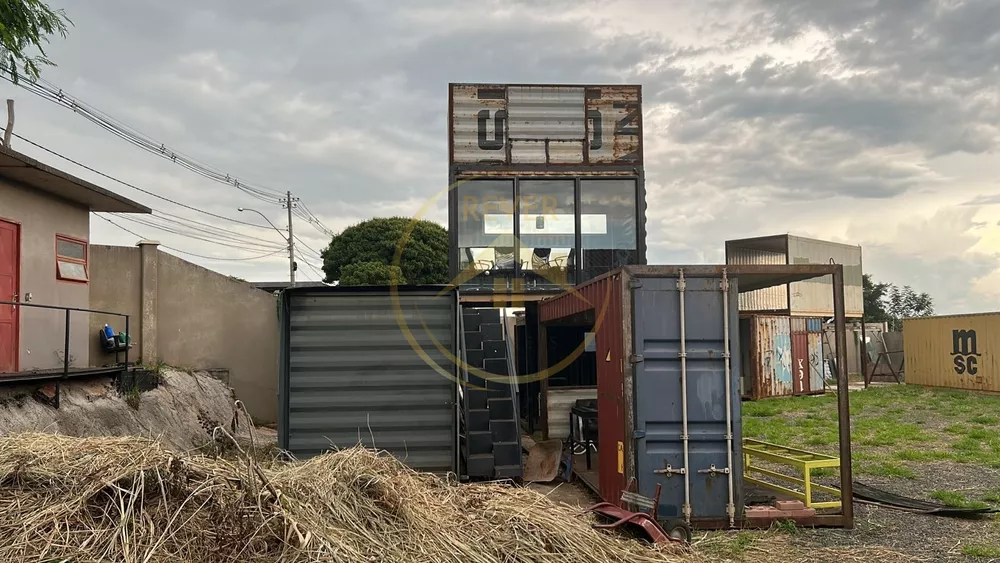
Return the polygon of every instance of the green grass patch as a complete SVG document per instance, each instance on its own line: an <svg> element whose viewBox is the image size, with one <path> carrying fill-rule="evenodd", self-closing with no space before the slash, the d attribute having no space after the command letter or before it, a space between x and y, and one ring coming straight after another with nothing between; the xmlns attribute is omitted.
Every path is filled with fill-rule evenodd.
<svg viewBox="0 0 1000 563"><path fill-rule="evenodd" d="M988 430L984 428L973 428L966 433L966 438L977 440L984 441L990 440L996 433Z"/></svg>
<svg viewBox="0 0 1000 563"><path fill-rule="evenodd" d="M900 460L905 461L922 462L950 460L954 458L953 454L947 452L943 452L931 450L926 450L904 449L893 453L894 457Z"/></svg>
<svg viewBox="0 0 1000 563"><path fill-rule="evenodd" d="M916 478L916 474L908 468L900 464L888 460L867 464L862 464L858 469L858 473L869 475L888 478L897 478L912 479Z"/></svg>
<svg viewBox="0 0 1000 563"><path fill-rule="evenodd" d="M993 416L980 415L969 419L970 423L986 425L995 425L1000 424L1000 418Z"/></svg>
<svg viewBox="0 0 1000 563"><path fill-rule="evenodd" d="M946 427L944 431L951 434L962 435L966 433L967 429L967 425L961 424L953 424Z"/></svg>
<svg viewBox="0 0 1000 563"><path fill-rule="evenodd" d="M994 489L990 491L983 495L983 500L992 503L996 504L1000 504L1000 489Z"/></svg>
<svg viewBox="0 0 1000 563"><path fill-rule="evenodd" d="M811 477L817 478L822 477L831 477L837 475L838 470L834 468L819 468L811 470Z"/></svg>
<svg viewBox="0 0 1000 563"><path fill-rule="evenodd" d="M931 493L931 498L939 501L947 506L959 508L988 508L987 504L983 502L968 500L963 494L953 491L948 491L938 490Z"/></svg>
<svg viewBox="0 0 1000 563"><path fill-rule="evenodd" d="M1000 546L993 544L967 544L962 546L961 550L963 554L970 557L985 558L1000 558Z"/></svg>

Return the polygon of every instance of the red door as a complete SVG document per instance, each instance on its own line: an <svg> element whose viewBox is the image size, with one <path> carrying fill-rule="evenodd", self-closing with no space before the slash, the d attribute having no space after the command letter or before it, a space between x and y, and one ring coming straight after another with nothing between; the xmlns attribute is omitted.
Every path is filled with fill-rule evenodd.
<svg viewBox="0 0 1000 563"><path fill-rule="evenodd" d="M17 301L19 285L19 264L20 234L19 225L0 220L0 301ZM18 307L10 305L0 305L0 373L17 372L19 355L18 338L19 330Z"/></svg>

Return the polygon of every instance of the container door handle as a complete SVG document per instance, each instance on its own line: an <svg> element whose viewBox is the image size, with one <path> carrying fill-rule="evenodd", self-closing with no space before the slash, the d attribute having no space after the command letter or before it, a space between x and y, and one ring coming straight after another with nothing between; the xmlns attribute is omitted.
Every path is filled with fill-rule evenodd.
<svg viewBox="0 0 1000 563"><path fill-rule="evenodd" d="M709 475L723 474L727 475L730 473L730 469L728 467L726 468L719 469L713 464L707 469L701 469L697 471L700 474L711 474Z"/></svg>

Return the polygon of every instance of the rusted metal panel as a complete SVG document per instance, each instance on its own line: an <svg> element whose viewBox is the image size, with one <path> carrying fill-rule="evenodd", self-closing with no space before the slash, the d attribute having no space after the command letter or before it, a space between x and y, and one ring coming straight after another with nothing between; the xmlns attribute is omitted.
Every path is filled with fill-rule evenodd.
<svg viewBox="0 0 1000 563"><path fill-rule="evenodd" d="M619 498L626 485L626 475L634 474L629 470L632 446L626 435L626 422L631 404L631 395L625 380L625 373L631 370L627 355L626 339L630 337L632 327L626 327L626 316L630 315L629 307L623 307L623 295L628 291L624 284L625 273L621 270L582 285L556 298L543 301L538 306L540 321L544 323L587 315L595 334L595 350L597 373L596 397L598 401L599 451L611 454L598 456L599 482L602 498ZM565 423L561 421L562 413L554 413L550 410L547 418L551 437L561 423L568 425L568 409ZM549 396L559 388L548 387L546 392Z"/></svg>
<svg viewBox="0 0 1000 563"><path fill-rule="evenodd" d="M758 365L754 371L753 399L792 395L794 392L792 374L792 356L789 317L760 315L753 318L753 324L755 348L753 356Z"/></svg>
<svg viewBox="0 0 1000 563"><path fill-rule="evenodd" d="M1000 348L1000 311L969 315L942 316L907 319L903 320L903 342L906 383L939 387L1000 392L1000 369L997 352Z"/></svg>
<svg viewBox="0 0 1000 563"><path fill-rule="evenodd" d="M811 390L810 369L808 347L808 334L805 330L804 322L801 324L802 330L797 330L793 327L791 338L793 393L797 395L802 395L809 394ZM792 319L793 321L797 320L804 321L804 319Z"/></svg>
<svg viewBox="0 0 1000 563"><path fill-rule="evenodd" d="M505 89L487 85L453 85L451 89L451 130L452 162L477 163L506 162L506 127L507 119Z"/></svg>
<svg viewBox="0 0 1000 563"><path fill-rule="evenodd" d="M636 166L642 163L641 87L636 85L532 85L510 84L451 84L449 94L450 128L449 139L450 163L454 165L505 165L518 169L527 166L591 167Z"/></svg>
<svg viewBox="0 0 1000 563"><path fill-rule="evenodd" d="M741 293L739 297L739 305L740 311L783 311L788 309L788 301L787 286L780 285L774 287ZM786 264L784 253L736 247L732 248L727 248L727 263L735 265L782 265Z"/></svg>
<svg viewBox="0 0 1000 563"><path fill-rule="evenodd" d="M642 117L640 109L640 93L637 88L626 86L609 86L587 89L586 95L587 120L589 127L589 162L596 164L606 163L637 162L641 160Z"/></svg>
<svg viewBox="0 0 1000 563"><path fill-rule="evenodd" d="M823 351L822 338L823 336L821 332L807 332L809 360L809 374L810 388L814 394L824 393L825 389L823 373Z"/></svg>

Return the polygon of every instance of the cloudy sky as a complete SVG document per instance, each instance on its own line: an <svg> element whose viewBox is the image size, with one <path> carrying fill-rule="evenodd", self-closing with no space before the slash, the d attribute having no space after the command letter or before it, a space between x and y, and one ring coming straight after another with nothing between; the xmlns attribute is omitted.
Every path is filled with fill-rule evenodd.
<svg viewBox="0 0 1000 563"><path fill-rule="evenodd" d="M59 66L44 70L43 77L88 104L176 150L256 185L292 191L333 231L373 215L414 214L447 183L447 86L448 82L635 83L643 85L650 263L722 262L725 239L787 232L862 245L866 273L931 294L940 313L1000 310L1000 2L994 0L558 0L539 1L237 0L95 0L79 4L53 0L52 6L64 5L75 24L66 40L54 39L48 54ZM283 228L283 211L142 151L64 109L4 83L5 94L17 98L17 132L38 143L147 190L220 215L248 219L235 208L253 205ZM230 259L257 256L281 240L275 232L236 225L178 208L92 174L15 139L14 148L162 210L266 240L254 251L226 247L115 219L136 233L187 252ZM181 255L213 269L252 280L285 279L288 264L280 255L260 260L218 261ZM136 237L92 216L92 243L135 244ZM320 250L328 238L302 220L295 230L308 246ZM445 209L437 205L429 217L444 223ZM307 266L299 274L317 278Z"/></svg>

